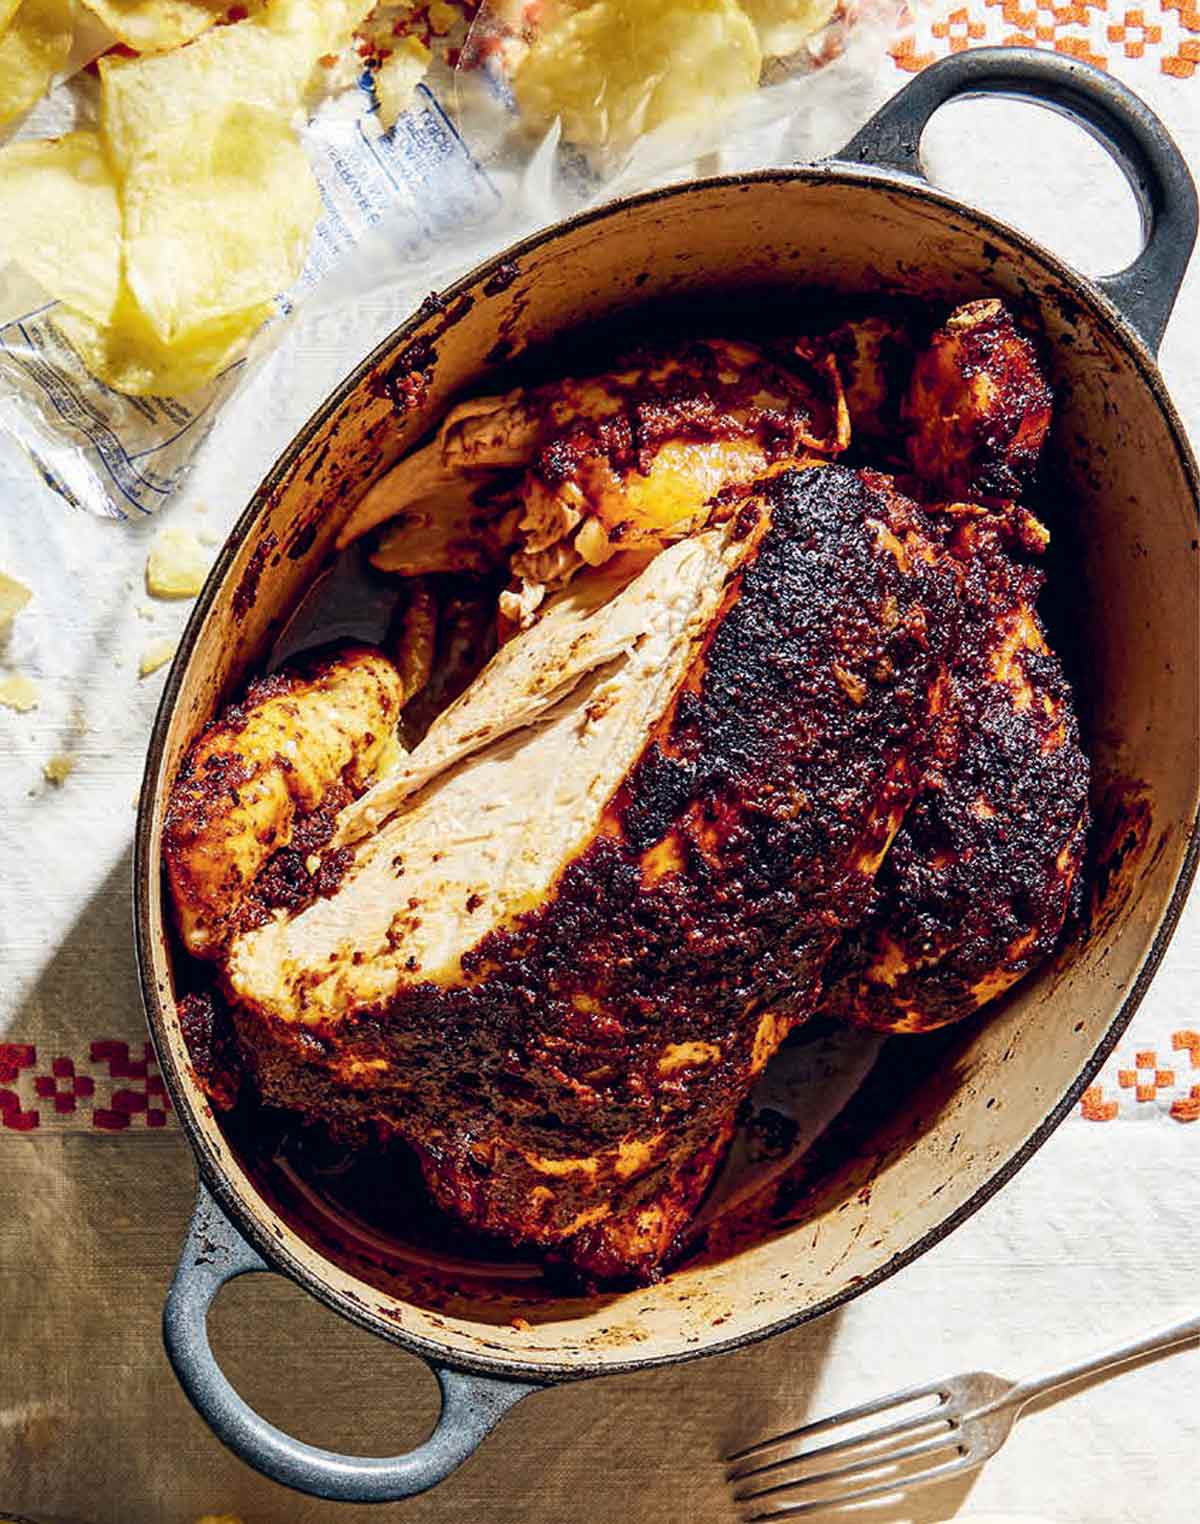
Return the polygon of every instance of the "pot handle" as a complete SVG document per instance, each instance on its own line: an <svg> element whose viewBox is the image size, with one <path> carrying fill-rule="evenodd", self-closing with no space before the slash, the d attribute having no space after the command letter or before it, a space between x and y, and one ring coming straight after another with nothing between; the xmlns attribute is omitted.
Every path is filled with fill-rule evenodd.
<svg viewBox="0 0 1200 1524"><path fill-rule="evenodd" d="M1136 95L1111 76L1080 60L1041 49L1000 47L961 51L927 67L876 113L834 158L926 178L920 152L921 137L934 112L953 98L983 95L1002 95L1026 99L1051 107L1087 130L1105 148L1124 173L1140 207L1144 249L1126 269L1095 282L1152 351L1156 353L1187 267L1197 234L1197 195L1187 163L1160 120Z"/></svg>
<svg viewBox="0 0 1200 1524"><path fill-rule="evenodd" d="M228 1281L242 1274L267 1272L271 1269L228 1219L202 1182L194 1215L164 1307L163 1330L167 1354L186 1395L211 1429L239 1458L277 1482L310 1495L334 1501L364 1503L397 1501L433 1488L464 1462L509 1408L540 1386L475 1375L429 1362L441 1388L442 1410L431 1435L411 1453L385 1458L351 1456L320 1449L289 1436L258 1414L239 1396L218 1366L208 1338L207 1315L216 1293Z"/></svg>

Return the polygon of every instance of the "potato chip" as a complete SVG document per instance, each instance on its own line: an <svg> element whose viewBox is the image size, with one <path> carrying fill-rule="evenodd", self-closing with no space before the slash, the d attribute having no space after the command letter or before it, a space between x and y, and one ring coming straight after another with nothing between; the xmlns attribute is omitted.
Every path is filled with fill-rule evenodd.
<svg viewBox="0 0 1200 1524"><path fill-rule="evenodd" d="M170 637L161 637L147 643L140 656L138 670L139 679L146 678L173 659L177 646L177 641Z"/></svg>
<svg viewBox="0 0 1200 1524"><path fill-rule="evenodd" d="M208 28L229 8L227 0L81 0L85 5L121 43L139 53L156 52L174 48L190 41Z"/></svg>
<svg viewBox="0 0 1200 1524"><path fill-rule="evenodd" d="M360 16L371 8L372 0L274 0L267 9L237 23L211 29L182 48L132 59L110 56L101 59L101 131L118 171L127 172L136 158L187 132L197 111L215 112L224 106L241 105L271 109L289 118L295 114L319 58L347 44Z"/></svg>
<svg viewBox="0 0 1200 1524"><path fill-rule="evenodd" d="M355 29L374 8L376 0L271 0L259 20L269 31L296 39L310 52L314 63L323 56L340 52L350 41Z"/></svg>
<svg viewBox="0 0 1200 1524"><path fill-rule="evenodd" d="M23 673L11 673L0 677L0 705L14 710L20 713L26 713L38 707L39 698L36 684Z"/></svg>
<svg viewBox="0 0 1200 1524"><path fill-rule="evenodd" d="M186 46L170 52L131 59L108 57L100 59L101 97L100 130L117 173L126 178L141 158L154 158L163 147L173 156L187 138L198 111L214 117L225 107L243 106L272 111L287 119L294 114L314 58L299 80L294 46L250 20L210 30Z"/></svg>
<svg viewBox="0 0 1200 1524"><path fill-rule="evenodd" d="M0 638L4 635L18 613L30 602L32 595L29 589L18 580L0 571Z"/></svg>
<svg viewBox="0 0 1200 1524"><path fill-rule="evenodd" d="M426 76L433 54L416 37L406 37L398 42L394 50L384 61L376 72L373 83L379 110L379 122L389 132L400 115L412 108L416 88Z"/></svg>
<svg viewBox="0 0 1200 1524"><path fill-rule="evenodd" d="M79 131L57 139L20 141L0 150L0 250L18 263L54 298L66 302L99 324L110 322L120 283L121 215L114 181L97 134Z"/></svg>
<svg viewBox="0 0 1200 1524"><path fill-rule="evenodd" d="M72 0L22 0L0 38L0 124L6 123L32 107L45 93L54 75L68 59L74 39L74 14Z"/></svg>
<svg viewBox="0 0 1200 1524"><path fill-rule="evenodd" d="M514 74L514 91L524 120L541 130L558 118L566 139L585 147L625 147L642 133L671 122L717 113L757 87L762 59L754 27L735 0L598 0L578 10L563 6L547 12L538 33Z"/></svg>
<svg viewBox="0 0 1200 1524"><path fill-rule="evenodd" d="M132 59L109 56L101 59L101 130L117 168L126 172L134 159L165 139L186 132L196 110L214 111L227 104L272 108L289 117L296 112L319 59L348 45L355 26L372 7L374 0L272 0L265 10L239 22L209 30L182 48Z"/></svg>
<svg viewBox="0 0 1200 1524"><path fill-rule="evenodd" d="M799 51L808 40L828 24L836 11L838 0L739 0L755 27L764 56L787 57Z"/></svg>
<svg viewBox="0 0 1200 1524"><path fill-rule="evenodd" d="M105 328L71 319L72 338L90 367L116 389L132 393L189 390L215 375L271 310L270 299L289 286L299 272L321 205L315 181L292 126L320 56L346 45L372 0L270 0L265 9L242 21L212 29L172 52L101 60L101 133L120 182L126 295L116 320Z"/></svg>
<svg viewBox="0 0 1200 1524"><path fill-rule="evenodd" d="M112 326L101 327L82 315L65 308L55 312L55 323L92 374L116 391L135 396L146 395L182 396L195 391L214 379L244 354L248 342L274 310L269 302L191 332L186 342L166 347L156 337L127 291L121 292Z"/></svg>
<svg viewBox="0 0 1200 1524"><path fill-rule="evenodd" d="M152 545L145 564L145 582L147 590L153 597L166 599L191 598L198 594L206 579L211 559L193 533L185 527L168 524L159 531Z"/></svg>
<svg viewBox="0 0 1200 1524"><path fill-rule="evenodd" d="M7 28L20 5L21 0L0 0L0 35Z"/></svg>
<svg viewBox="0 0 1200 1524"><path fill-rule="evenodd" d="M187 140L138 163L123 188L125 275L130 289L158 338L167 345L186 338L190 331L266 301L291 285L300 270L322 202L306 156L288 122L269 110L240 106L193 117Z"/></svg>

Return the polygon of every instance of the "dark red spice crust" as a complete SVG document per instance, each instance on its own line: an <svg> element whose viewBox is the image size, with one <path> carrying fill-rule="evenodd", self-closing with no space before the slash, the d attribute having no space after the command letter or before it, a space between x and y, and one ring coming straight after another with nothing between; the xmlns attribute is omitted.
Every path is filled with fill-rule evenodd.
<svg viewBox="0 0 1200 1524"><path fill-rule="evenodd" d="M637 372L637 379L624 383L614 374L605 377L605 388L619 403L619 409L608 416L581 420L565 431L555 426L552 441L536 451L532 469L551 489L580 476L580 486L587 491L586 463L598 459L608 462L614 472L649 472L658 451L670 441L710 441L759 434L768 460L782 459L819 445L822 453L837 454L837 387L832 370L792 351L783 364L765 356L730 380L719 350L704 341L693 341L665 351L644 346L623 356L622 367ZM643 372L669 358L677 361L680 369L660 381L648 379ZM785 399L784 407L764 407L755 401L764 391ZM551 404L557 399L557 388L549 387L545 396ZM534 391L532 400L536 407L541 393Z"/></svg>
<svg viewBox="0 0 1200 1524"><path fill-rule="evenodd" d="M241 1086L242 1069L234 1031L224 1007L217 1004L211 992L203 991L184 994L176 1003L181 1031L197 1082L216 1108L223 1111L229 1110L236 1104Z"/></svg>
<svg viewBox="0 0 1200 1524"><path fill-rule="evenodd" d="M163 823L163 850L177 892L191 893L196 888L188 867L188 845L203 834L213 816L262 770L263 758L247 758L238 750L206 754L202 744L221 731L237 737L254 710L267 700L293 692L319 676L334 661L356 648L345 645L313 655L303 666L257 678L249 684L243 696L203 729L184 759L173 782ZM358 777L354 762L345 769L341 782L328 789L316 810L295 815L288 844L271 854L251 885L225 882L224 888L239 905L223 920L228 933L233 934L263 924L277 908L296 913L312 900L335 892L353 857L347 849L325 853L338 811L361 792L367 780ZM322 856L317 872L310 874L305 863L313 854ZM273 846L276 837L263 843Z"/></svg>
<svg viewBox="0 0 1200 1524"><path fill-rule="evenodd" d="M1053 399L1033 340L1018 327L1011 313L998 302L982 302L958 310L954 320L936 331L913 368L913 383L902 414L911 430L908 442L911 466L928 493L967 500L1004 502L1018 496L1035 469L1050 425ZM986 382L987 404L969 390L975 381ZM977 314L972 322L962 320L968 311Z"/></svg>

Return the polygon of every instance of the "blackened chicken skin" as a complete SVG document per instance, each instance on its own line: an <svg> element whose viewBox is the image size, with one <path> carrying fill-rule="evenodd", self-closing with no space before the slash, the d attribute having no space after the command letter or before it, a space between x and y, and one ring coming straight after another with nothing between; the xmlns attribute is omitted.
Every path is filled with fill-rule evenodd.
<svg viewBox="0 0 1200 1524"><path fill-rule="evenodd" d="M927 500L1005 501L1016 497L1029 479L1046 438L1051 418L1052 395L1040 366L1035 347L1000 301L990 299L968 303L953 312L917 359L904 406L909 462Z"/></svg>
<svg viewBox="0 0 1200 1524"><path fill-rule="evenodd" d="M1044 578L1037 569L1014 560L1006 547L1013 523L959 508L950 542L964 569L961 636L950 670L948 693L926 782L906 817L879 875L877 907L840 947L828 974L824 1012L881 1031L919 1033L962 1019L1002 993L1052 952L1077 890L1088 821L1088 767L1062 666L1047 646L1034 604Z"/></svg>
<svg viewBox="0 0 1200 1524"><path fill-rule="evenodd" d="M569 1242L569 1259L575 1270L594 1282L630 1281L641 1282L656 1280L664 1263L671 1258L721 1164L735 1130L736 1112L732 1111L718 1123L712 1137L682 1163L649 1198L620 1210L576 1234Z"/></svg>

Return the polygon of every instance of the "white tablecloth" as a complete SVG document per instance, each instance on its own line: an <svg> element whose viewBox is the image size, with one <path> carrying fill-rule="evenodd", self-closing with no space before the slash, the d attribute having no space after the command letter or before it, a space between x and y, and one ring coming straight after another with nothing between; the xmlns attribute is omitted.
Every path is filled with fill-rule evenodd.
<svg viewBox="0 0 1200 1524"><path fill-rule="evenodd" d="M0 1400L0 1507L111 1524L179 1524L203 1512L239 1511L249 1524L396 1518L401 1510L346 1510L285 1494L228 1456L179 1396L157 1342L160 1302L191 1205L192 1165L146 1051L130 941L130 844L143 750L163 674L139 681L138 657L154 638L179 632L188 609L146 599L141 571L157 522L117 525L67 511L7 441L0 440L0 566L29 584L35 597L0 648L0 669L29 673L40 687L36 711L0 715ZM717 1456L762 1432L921 1378L981 1367L1016 1376L1200 1304L1200 1070L1200 906L1193 901L1143 1009L1086 1105L999 1196L944 1243L886 1284L817 1326L717 1361L542 1394L519 1407L458 1477L404 1511L413 1520L696 1522L732 1518ZM1041 1513L1060 1524L1191 1524L1200 1510L1200 1356L1187 1354L1028 1417L1002 1456L976 1478L869 1516L926 1523L975 1512ZM316 1441L389 1452L417 1439L434 1411L432 1384L413 1362L339 1323L286 1285L271 1281L235 1287L218 1322L218 1344L236 1381L274 1417ZM1100 150L1057 118L1006 103L951 107L931 130L927 153L938 181L1022 224L1093 272L1119 266L1137 247L1132 201ZM219 540L280 448L320 397L404 311L380 294L350 310L302 324L209 440L191 484L161 518ZM954 44L1028 34L1046 42L1086 36L1159 110L1200 165L1200 83L1194 83L1200 17L1176 0L1159 11L980 3L969 10L927 10L902 65ZM1194 435L1200 437L1200 268L1190 276L1162 353L1163 370ZM864 112L906 78L890 61L864 94ZM53 754L70 754L75 769L59 787L42 770Z"/></svg>

